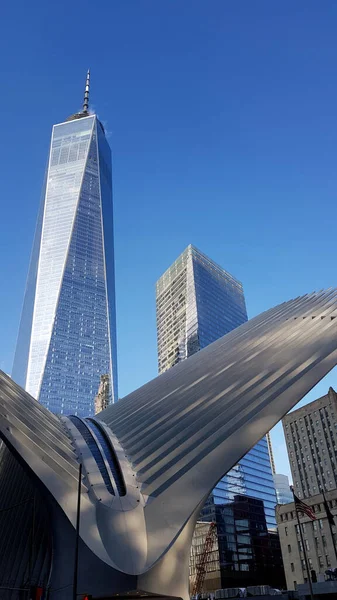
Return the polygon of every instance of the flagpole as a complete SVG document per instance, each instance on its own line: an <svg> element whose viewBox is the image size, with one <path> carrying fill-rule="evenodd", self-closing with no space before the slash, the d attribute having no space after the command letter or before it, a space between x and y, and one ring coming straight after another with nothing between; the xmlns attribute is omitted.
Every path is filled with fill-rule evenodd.
<svg viewBox="0 0 337 600"><path fill-rule="evenodd" d="M291 488L292 490L293 496L296 515L299 529L302 546L303 550L306 568L307 573L307 577L310 591L311 600L314 600L314 597L312 584L310 571L308 559L306 552L301 524L299 518L298 512L296 504L294 492L293 488Z"/></svg>
<svg viewBox="0 0 337 600"><path fill-rule="evenodd" d="M324 506L328 522L333 546L336 560L336 564L337 562L337 552L334 538L334 534L333 534L331 521L328 514L327 510L327 506L329 510L329 508L325 495L324 489L322 488L321 487L321 491L323 498L324 502ZM330 510L330 514L332 514ZM337 563L336 566L337 568Z"/></svg>
<svg viewBox="0 0 337 600"><path fill-rule="evenodd" d="M82 464L80 461L79 465L78 480L77 508L76 523L75 550L74 565L73 588L73 600L77 600L78 575L78 566L79 544L80 517L81 507L81 496L82 474Z"/></svg>

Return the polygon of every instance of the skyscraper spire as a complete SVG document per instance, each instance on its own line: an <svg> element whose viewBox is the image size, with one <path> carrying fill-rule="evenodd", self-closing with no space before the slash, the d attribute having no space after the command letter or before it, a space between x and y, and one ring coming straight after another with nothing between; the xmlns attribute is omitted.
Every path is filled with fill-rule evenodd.
<svg viewBox="0 0 337 600"><path fill-rule="evenodd" d="M85 89L84 95L83 110L84 113L88 113L89 103L89 97L90 77L90 70L88 69L87 73Z"/></svg>

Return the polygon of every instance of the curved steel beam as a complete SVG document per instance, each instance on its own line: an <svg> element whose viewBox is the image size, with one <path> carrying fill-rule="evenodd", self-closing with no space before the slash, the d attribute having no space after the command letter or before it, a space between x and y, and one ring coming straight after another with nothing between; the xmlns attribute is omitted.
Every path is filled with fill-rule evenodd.
<svg viewBox="0 0 337 600"><path fill-rule="evenodd" d="M76 490L79 459L83 464L81 537L90 549L105 563L124 573L139 575L149 572L170 550L181 537L188 523L195 518L196 510L222 476L232 468L337 362L337 293L335 289L303 296L282 304L256 317L108 408L97 416L118 457L126 486L126 495L119 496L115 485L113 494L107 492L100 470L80 432L66 418L62 421L39 404L3 373L0 377L0 435L43 482L73 525L76 517Z"/></svg>

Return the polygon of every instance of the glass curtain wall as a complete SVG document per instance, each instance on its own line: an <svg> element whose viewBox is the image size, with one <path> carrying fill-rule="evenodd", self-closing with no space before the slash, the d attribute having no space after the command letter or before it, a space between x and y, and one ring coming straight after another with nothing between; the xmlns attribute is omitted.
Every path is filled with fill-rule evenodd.
<svg viewBox="0 0 337 600"><path fill-rule="evenodd" d="M157 320L158 363L160 373L215 341L247 321L247 315L243 288L241 283L191 244L185 250L157 282L156 291ZM275 513L276 497L267 441L264 437L218 484L213 492L214 502L221 504L232 501L237 494L244 494L263 500L268 528L272 529L276 528Z"/></svg>
<svg viewBox="0 0 337 600"><path fill-rule="evenodd" d="M101 375L109 374L113 401L117 398L116 332L115 309L111 164L110 149L106 141L103 127L94 114L55 125L53 130L42 212L29 273L26 297L19 335L19 341L13 367L13 378L24 386L30 394L55 413L89 416L94 414L94 399L98 390Z"/></svg>

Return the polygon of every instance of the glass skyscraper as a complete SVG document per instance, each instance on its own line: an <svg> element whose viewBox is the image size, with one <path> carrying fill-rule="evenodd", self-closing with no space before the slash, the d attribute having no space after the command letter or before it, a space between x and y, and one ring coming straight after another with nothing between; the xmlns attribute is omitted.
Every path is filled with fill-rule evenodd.
<svg viewBox="0 0 337 600"><path fill-rule="evenodd" d="M12 374L13 378L53 413L87 416L94 414L94 400L99 387L101 375L110 375L111 402L117 399L116 333L113 232L111 154L102 123L88 110L89 78L88 72L85 91L83 110L53 127L50 150L33 248Z"/></svg>
<svg viewBox="0 0 337 600"><path fill-rule="evenodd" d="M160 374L247 321L247 314L242 284L227 272L190 244L166 272L161 276L156 285L156 294L158 365ZM275 512L276 498L267 440L265 436L240 462L224 476L213 491L213 501L217 504L233 501L236 495L245 495L263 500L268 529L276 529Z"/></svg>

